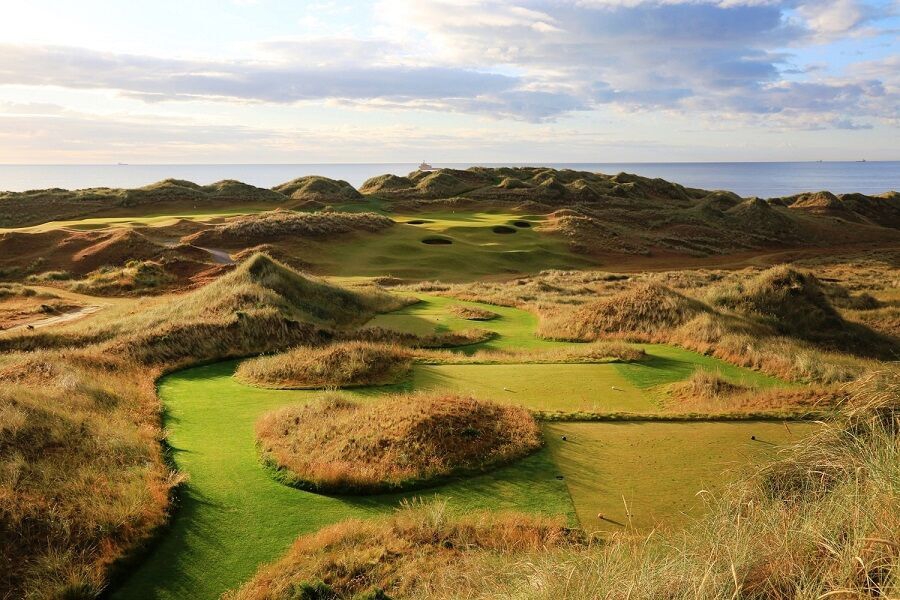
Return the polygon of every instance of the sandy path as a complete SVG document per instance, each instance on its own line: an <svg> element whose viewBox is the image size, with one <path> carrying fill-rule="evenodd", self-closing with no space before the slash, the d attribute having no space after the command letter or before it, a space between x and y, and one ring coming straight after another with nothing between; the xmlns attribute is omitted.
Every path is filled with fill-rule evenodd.
<svg viewBox="0 0 900 600"><path fill-rule="evenodd" d="M229 253L224 250L212 248L197 247L209 253L216 264L229 265L235 264L235 261L231 257Z"/></svg>
<svg viewBox="0 0 900 600"><path fill-rule="evenodd" d="M33 321L20 324L4 330L6 332L15 332L27 329L36 329L64 323L76 320L101 310L105 306L99 305L89 305L58 315L54 315Z"/></svg>

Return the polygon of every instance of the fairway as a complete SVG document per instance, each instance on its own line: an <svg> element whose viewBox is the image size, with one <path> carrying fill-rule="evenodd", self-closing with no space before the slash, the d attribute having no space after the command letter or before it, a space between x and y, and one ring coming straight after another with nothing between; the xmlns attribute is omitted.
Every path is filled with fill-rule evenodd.
<svg viewBox="0 0 900 600"><path fill-rule="evenodd" d="M524 273L535 273L545 269L571 269L586 268L594 263L589 259L573 253L562 236L529 228L515 228L512 234L495 233L494 228L507 226L523 217L510 213L423 213L408 217L391 215L399 224L376 234L367 234L343 241L339 239L311 243L307 255L313 257L317 268L332 276L392 276L419 280L437 278L447 281L460 281ZM445 241L439 244L422 243L428 238L439 238ZM422 224L408 224L410 220L427 222Z"/></svg>
<svg viewBox="0 0 900 600"><path fill-rule="evenodd" d="M519 364L477 365L417 365L413 372L413 388L418 389L448 389L482 399L503 403L520 405L536 411L601 413L620 412L653 412L656 407L645 394L620 374L614 364Z"/></svg>
<svg viewBox="0 0 900 600"><path fill-rule="evenodd" d="M416 493L358 497L332 497L303 491L277 483L260 465L255 447L254 422L265 412L286 404L309 401L321 392L264 390L241 385L232 378L234 361L182 371L161 380L159 393L166 407L166 423L178 468L190 475L173 522L151 554L112 597L117 598L213 599L252 576L259 564L278 558L298 535L344 519L384 514L396 507L402 498L439 496L448 500L451 509L463 511L482 509L512 509L563 515L575 522L565 483L556 479L556 471L547 449L491 473Z"/></svg>
<svg viewBox="0 0 900 600"><path fill-rule="evenodd" d="M779 446L795 442L812 432L816 424L803 422L748 422L678 423L667 422L595 423L555 423L545 425L545 438L559 468L564 475L581 525L588 531L641 530L682 525L702 513L705 497L701 492L720 493L725 484L736 479L750 467L776 457ZM603 514L606 520L599 519L598 514Z"/></svg>
<svg viewBox="0 0 900 600"><path fill-rule="evenodd" d="M423 335L477 328L495 332L495 338L476 346L480 349L511 350L537 348L549 348L571 346L570 343L545 340L535 337L534 332L538 324L537 316L527 311L515 308L475 302L465 302L452 298L430 295L416 294L420 302L391 313L376 316L366 324L370 327L378 327ZM490 311L497 314L497 317L488 321L474 321L461 318L453 314L449 309L452 305L462 305Z"/></svg>

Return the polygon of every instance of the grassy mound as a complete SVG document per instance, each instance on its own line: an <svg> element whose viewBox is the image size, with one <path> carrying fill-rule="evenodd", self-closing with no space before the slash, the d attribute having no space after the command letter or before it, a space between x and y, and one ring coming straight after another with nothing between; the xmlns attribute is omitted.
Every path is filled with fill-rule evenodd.
<svg viewBox="0 0 900 600"><path fill-rule="evenodd" d="M262 213L231 218L225 223L212 229L201 231L184 238L185 242L201 246L207 246L246 247L250 245L287 237L325 238L355 232L375 232L391 227L394 223L391 219L374 213L337 213L331 212L301 213L283 210Z"/></svg>
<svg viewBox="0 0 900 600"><path fill-rule="evenodd" d="M401 190L407 190L413 187L412 181L406 177L401 177L389 174L373 177L365 181L360 188L360 192L369 195L374 195Z"/></svg>
<svg viewBox="0 0 900 600"><path fill-rule="evenodd" d="M762 272L744 285L739 285L716 298L716 303L734 310L754 314L770 322L780 331L784 333L806 335L819 331L841 329L844 325L843 319L830 303L820 283L812 274L800 271L788 266L779 266Z"/></svg>
<svg viewBox="0 0 900 600"><path fill-rule="evenodd" d="M449 514L444 503L435 502L430 504L414 503L405 504L390 519L343 522L297 540L287 555L276 563L262 567L254 578L237 591L224 596L229 600L279 600L287 598L393 598L426 596L440 582L441 575L473 555L487 556L498 553L509 559L529 553L569 545L578 538L561 520L513 513L478 513L461 517Z"/></svg>
<svg viewBox="0 0 900 600"><path fill-rule="evenodd" d="M256 429L263 460L278 470L279 477L288 484L321 492L370 493L427 485L452 476L481 472L522 457L539 448L542 443L540 429L528 411L520 407L502 406L453 395L398 395L376 400L353 402L337 397L326 397L317 403L284 408L268 414L259 421Z"/></svg>
<svg viewBox="0 0 900 600"><path fill-rule="evenodd" d="M91 273L85 278L70 283L70 289L79 293L102 296L112 296L123 295L136 292L143 293L153 292L173 282L175 278L165 268L162 264L153 261L131 260L119 268L105 267Z"/></svg>
<svg viewBox="0 0 900 600"><path fill-rule="evenodd" d="M594 340L606 334L638 334L651 335L663 330L678 327L708 310L703 304L657 283L635 285L623 292L606 297L577 309L572 316L542 328L549 336L563 339Z"/></svg>
<svg viewBox="0 0 900 600"><path fill-rule="evenodd" d="M105 351L128 354L139 363L178 363L188 357L198 360L248 355L285 349L292 346L320 344L334 337L334 331L357 326L379 312L394 310L406 304L406 300L372 288L347 289L304 276L264 254L257 254L241 263L237 268L208 285L142 312L109 322L100 322L92 326L86 325L83 336L112 338Z"/></svg>
<svg viewBox="0 0 900 600"><path fill-rule="evenodd" d="M75 254L72 258L74 269L80 272L88 272L104 266L120 266L131 260L151 260L159 257L166 251L166 247L151 240L144 235L132 229L121 229L105 235L96 242Z"/></svg>
<svg viewBox="0 0 900 600"><path fill-rule="evenodd" d="M466 320L479 321L488 321L497 318L498 314L489 310L484 309L473 306L469 306L460 304L456 304L449 307L449 311L455 315Z"/></svg>
<svg viewBox="0 0 900 600"><path fill-rule="evenodd" d="M361 194L351 185L347 182L342 180L336 180L320 176L304 176L274 187L274 191L296 200L321 202L325 203L346 202L362 198Z"/></svg>
<svg viewBox="0 0 900 600"><path fill-rule="evenodd" d="M889 357L899 349L896 341L858 324L847 322L833 306L820 282L814 275L786 266L779 266L764 271L745 284L737 284L715 298L715 303L757 318L771 326L779 333L845 351L878 356Z"/></svg>
<svg viewBox="0 0 900 600"><path fill-rule="evenodd" d="M245 361L238 367L235 376L244 383L266 387L286 389L309 389L331 387L349 387L397 383L408 375L413 361L409 351L399 346L361 342L344 342L320 348L299 347L277 355L262 357Z"/></svg>

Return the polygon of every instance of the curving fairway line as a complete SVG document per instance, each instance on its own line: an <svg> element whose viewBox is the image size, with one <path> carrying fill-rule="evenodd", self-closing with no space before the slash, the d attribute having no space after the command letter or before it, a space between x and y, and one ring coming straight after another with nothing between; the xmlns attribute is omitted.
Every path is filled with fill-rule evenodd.
<svg viewBox="0 0 900 600"><path fill-rule="evenodd" d="M165 409L164 423L178 468L189 475L171 524L143 561L112 595L115 599L213 599L251 577L260 564L281 557L297 536L350 517L365 518L392 511L403 498L438 496L447 500L451 510L508 509L563 515L576 523L576 513L551 447L493 472L420 492L362 497L335 497L313 494L276 483L260 465L255 447L254 424L262 414L283 405L309 401L322 392L271 390L244 386L232 378L236 360L182 371L161 379L158 390ZM459 365L456 372L438 373L440 386L476 391L479 385L494 385L494 391L510 388L508 401L549 407L559 395L552 385L554 376L588 386L594 378L599 391L617 383L627 394L628 407L652 411L655 401L647 389L670 380L681 379L700 366L766 382L764 376L677 348L650 346L651 360L644 365ZM449 316L444 309L456 300L426 298L423 303L376 319L381 324L446 330L479 326L494 330L500 335L485 345L489 347L560 346L533 337L537 317L522 310L489 306L501 316L493 321L477 324ZM356 390L351 394L366 397L419 385L431 388L435 381L434 366L419 365L411 381L404 385Z"/></svg>

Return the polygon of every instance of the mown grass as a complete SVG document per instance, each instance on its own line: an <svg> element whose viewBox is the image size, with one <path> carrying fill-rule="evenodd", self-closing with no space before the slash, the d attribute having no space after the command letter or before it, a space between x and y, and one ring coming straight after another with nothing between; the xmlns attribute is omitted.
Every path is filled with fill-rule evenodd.
<svg viewBox="0 0 900 600"><path fill-rule="evenodd" d="M510 213L423 213L415 215L415 220L426 220L422 225L411 225L403 222L404 216L394 216L399 223L388 230L359 239L343 241L336 239L323 243L310 243L297 251L316 265L317 271L337 276L389 276L415 280L438 278L454 281L538 272L549 268L583 268L592 265L591 261L572 252L563 237L531 229L520 229L513 235L494 234L493 227L506 224L517 216ZM435 245L424 244L421 240L435 236L450 240L451 244Z"/></svg>
<svg viewBox="0 0 900 600"><path fill-rule="evenodd" d="M728 482L741 479L754 467L777 457L779 447L796 442L813 432L815 424L799 422L702 422L689 423L641 422L621 423L554 423L545 425L548 443L556 463L565 477L581 525L589 532L602 531L645 532L655 528L676 528L703 514L707 508L705 494L720 495Z"/></svg>

